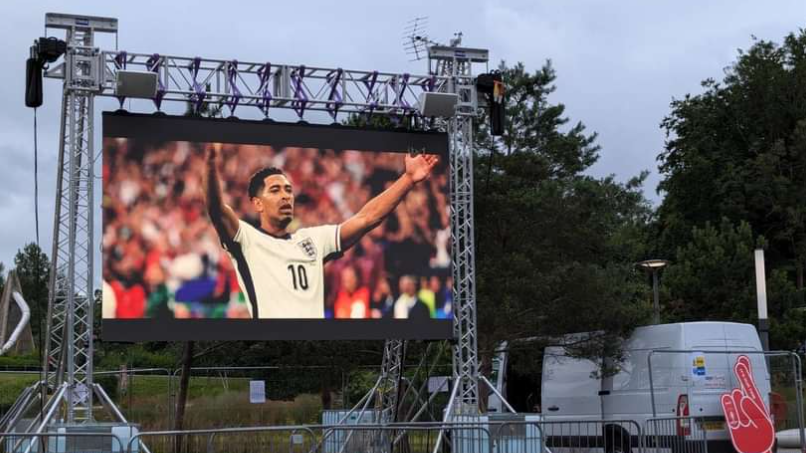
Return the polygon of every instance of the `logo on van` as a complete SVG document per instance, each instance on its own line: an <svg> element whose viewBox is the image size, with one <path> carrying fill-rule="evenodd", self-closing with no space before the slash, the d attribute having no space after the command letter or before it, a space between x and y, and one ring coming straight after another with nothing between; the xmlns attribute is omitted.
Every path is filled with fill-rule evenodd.
<svg viewBox="0 0 806 453"><path fill-rule="evenodd" d="M707 375L706 368L705 356L703 352L696 352L692 354L692 374L695 379L702 378Z"/></svg>
<svg viewBox="0 0 806 453"><path fill-rule="evenodd" d="M738 357L733 369L740 386L728 393L722 395L721 403L731 437L734 448L740 453L763 453L770 452L773 446L775 438L775 430L762 397L758 390L754 379L750 360L748 356L743 355Z"/></svg>

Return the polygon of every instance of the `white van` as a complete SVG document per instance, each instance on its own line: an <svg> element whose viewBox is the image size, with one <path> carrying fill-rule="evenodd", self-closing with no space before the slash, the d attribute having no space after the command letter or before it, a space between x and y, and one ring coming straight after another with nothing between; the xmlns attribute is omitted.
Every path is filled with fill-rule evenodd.
<svg viewBox="0 0 806 453"><path fill-rule="evenodd" d="M686 443L708 438L707 453L733 452L720 401L721 395L739 386L733 372L733 366L742 351L750 357L756 384L769 410L770 378L758 335L753 325L725 322L689 322L638 327L624 345L625 356L614 375L600 379L596 377L597 363L567 356L563 347L549 347L545 349L542 372L541 401L543 418L547 421L603 420L614 422L611 428L604 428L608 452L628 452L638 444L629 424L617 424L616 421L633 420L646 434ZM696 417L695 421L674 419L677 417ZM663 447L660 440L647 447ZM665 419L648 423L649 419Z"/></svg>

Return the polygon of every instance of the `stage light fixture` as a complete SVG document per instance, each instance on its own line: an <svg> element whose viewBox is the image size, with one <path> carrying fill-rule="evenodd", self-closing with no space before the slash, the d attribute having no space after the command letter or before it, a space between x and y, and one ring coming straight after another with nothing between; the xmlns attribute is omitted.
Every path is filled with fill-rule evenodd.
<svg viewBox="0 0 806 453"><path fill-rule="evenodd" d="M490 73L480 74L476 80L476 86L479 94L486 94L488 101L488 113L490 121L490 133L494 136L499 136L503 135L506 120L504 99L505 89L500 71L495 71Z"/></svg>
<svg viewBox="0 0 806 453"><path fill-rule="evenodd" d="M41 61L45 64L54 62L62 55L66 52L67 45L65 41L52 37L43 37L35 42L35 45L40 62Z"/></svg>
<svg viewBox="0 0 806 453"><path fill-rule="evenodd" d="M47 64L54 62L66 52L67 46L65 41L52 37L42 37L34 42L30 49L30 55L26 62L26 79L25 102L27 107L35 108L41 106L43 102L43 93L42 89L43 81L43 71Z"/></svg>

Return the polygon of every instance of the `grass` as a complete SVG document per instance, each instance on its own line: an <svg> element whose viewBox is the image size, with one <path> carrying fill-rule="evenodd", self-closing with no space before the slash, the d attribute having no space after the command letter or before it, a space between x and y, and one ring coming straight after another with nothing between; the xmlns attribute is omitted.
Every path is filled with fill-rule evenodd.
<svg viewBox="0 0 806 453"><path fill-rule="evenodd" d="M214 395L196 396L191 395L188 400L185 412L184 429L201 429L231 427L266 426L305 424L319 423L322 409L319 395L301 395L292 401L270 401L260 404L253 404L248 402L248 393L239 391L229 390ZM159 430L172 429L171 423L173 408L169 406L167 394L162 395L142 396L130 399L133 403L129 406L124 403L120 406L131 422L140 424L142 430Z"/></svg>
<svg viewBox="0 0 806 453"><path fill-rule="evenodd" d="M313 423L320 423L322 407L319 395L308 394L300 395L292 401L270 401L260 404L249 403L249 378L191 377L184 423L184 429L195 429ZM141 430L157 430L172 429L173 402L178 390L178 379L174 379L171 385L167 376L136 376L128 382L128 389L118 391L116 401L130 421L141 424ZM174 397L169 397L169 386Z"/></svg>
<svg viewBox="0 0 806 453"><path fill-rule="evenodd" d="M138 375L130 378L128 384L128 390L118 389L118 393L125 394L126 398L130 395L135 398L140 398L158 395L168 395L169 389L174 394L178 392L179 378L175 378L171 381L167 375ZM213 396L230 391L247 391L249 386L249 378L228 378L224 379L215 377L191 377L190 382L189 394L191 398L202 395Z"/></svg>
<svg viewBox="0 0 806 453"><path fill-rule="evenodd" d="M319 394L301 394L292 401L267 401L261 404L248 403L250 378L191 377L184 425L185 429L301 424L316 424L321 422L322 407ZM127 389L114 389L107 386L107 392L130 422L139 424L141 431L172 429L174 396L178 393L178 378L171 383L167 375L138 375L129 380ZM15 373L1 373L0 378L0 418L25 388L38 380L39 374ZM108 379L98 381L108 383ZM98 412L104 412L99 406Z"/></svg>
<svg viewBox="0 0 806 453"><path fill-rule="evenodd" d="M0 374L0 417L13 404L24 389L39 380L39 373L9 373L5 372Z"/></svg>

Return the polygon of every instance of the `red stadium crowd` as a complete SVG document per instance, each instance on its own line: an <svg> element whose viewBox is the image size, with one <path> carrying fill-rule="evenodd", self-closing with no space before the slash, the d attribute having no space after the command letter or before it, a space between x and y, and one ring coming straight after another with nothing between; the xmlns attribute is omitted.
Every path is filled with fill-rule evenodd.
<svg viewBox="0 0 806 453"><path fill-rule="evenodd" d="M249 316L232 263L222 247L205 211L202 182L205 143L181 142L147 143L124 139L104 139L103 244L104 318L172 317L177 318L236 318ZM415 187L390 217L341 257L328 263L325 268L325 316L343 318L446 318L451 316L452 282L450 271L450 231L447 169L444 161L428 181ZM295 219L291 228L340 223L360 210L368 200L382 191L404 171L402 154L286 148L279 152L268 146L243 145L223 145L220 173L226 201L244 221L258 222L246 191L252 173L266 165L281 168L293 183L295 196Z"/></svg>

